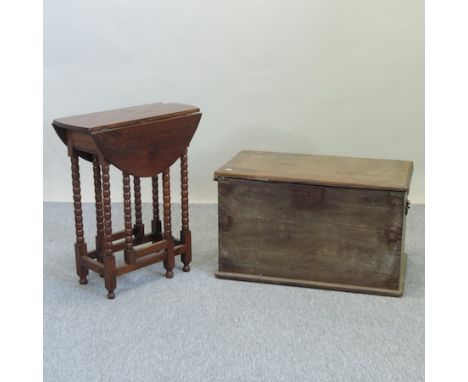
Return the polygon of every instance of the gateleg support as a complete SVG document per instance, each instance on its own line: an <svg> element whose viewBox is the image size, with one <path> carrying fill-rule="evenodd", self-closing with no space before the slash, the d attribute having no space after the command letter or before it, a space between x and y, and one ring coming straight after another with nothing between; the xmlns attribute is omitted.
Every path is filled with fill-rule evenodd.
<svg viewBox="0 0 468 382"><path fill-rule="evenodd" d="M153 217L151 223L151 230L153 237L153 241L158 241L162 239L162 226L159 214L159 184L158 175L154 175L152 178L152 197Z"/></svg>
<svg viewBox="0 0 468 382"><path fill-rule="evenodd" d="M81 262L81 257L87 256L88 255L87 251L87 247L86 243L80 244L75 243L75 255L77 274L79 277L79 282L82 286L88 283L87 278L89 272L88 268L82 265Z"/></svg>
<svg viewBox="0 0 468 382"><path fill-rule="evenodd" d="M140 243L142 239L143 239L145 235L144 230L144 226L142 218L142 211L141 188L141 182L140 177L134 175L133 179L134 183L134 190L135 212L135 224L133 228L133 233L135 237L135 242Z"/></svg>
<svg viewBox="0 0 468 382"><path fill-rule="evenodd" d="M181 176L181 207L182 225L182 229L180 233L180 239L184 246L184 251L182 255L181 254L181 259L184 265L182 270L187 273L190 269L189 263L190 263L192 259L191 244L191 232L189 229L189 216L188 193L188 159L187 148L184 152L180 158L181 170L180 172Z"/></svg>
<svg viewBox="0 0 468 382"><path fill-rule="evenodd" d="M167 256L164 262L164 266L166 270L166 278L173 278L173 270L175 266L175 258L174 243L172 235L171 220L171 213L170 190L170 175L169 168L163 172L163 209L164 231L164 237L167 241Z"/></svg>
<svg viewBox="0 0 468 382"><path fill-rule="evenodd" d="M104 269L104 273L105 287L109 293L107 295L108 299L114 299L115 295L114 291L116 288L116 272L115 257L112 253L112 255L108 255L104 256L104 263L103 261Z"/></svg>
<svg viewBox="0 0 468 382"><path fill-rule="evenodd" d="M158 241L162 239L162 225L161 220L156 220L158 221L152 220L151 222L153 238L154 241Z"/></svg>
<svg viewBox="0 0 468 382"><path fill-rule="evenodd" d="M103 259L104 271L105 287L108 292L107 296L110 300L115 298L114 290L116 289L116 276L115 257L112 250L112 233L111 210L110 184L109 171L109 164L105 161L102 166L103 194L103 207L104 229L104 254Z"/></svg>
<svg viewBox="0 0 468 382"><path fill-rule="evenodd" d="M98 157L94 155L93 160L93 172L94 184L95 198L96 220L96 226L97 232L95 241L96 245L96 250L97 254L96 259L101 263L103 263L104 237L104 230L103 207L103 196L102 187L101 168Z"/></svg>
<svg viewBox="0 0 468 382"><path fill-rule="evenodd" d="M192 260L192 246L191 231L182 231L184 230L180 231L180 239L181 241L184 245L184 251L181 256L182 263L184 264L183 266L183 270L184 272L188 272L190 271L190 267L189 265Z"/></svg>
<svg viewBox="0 0 468 382"><path fill-rule="evenodd" d="M88 256L86 243L84 239L84 232L82 211L81 194L80 172L79 167L79 159L77 153L71 149L71 168L72 176L73 196L74 206L75 228L76 237L75 248L76 267L79 278L79 283L82 285L87 284L87 276L89 273L89 269L81 265L81 257Z"/></svg>

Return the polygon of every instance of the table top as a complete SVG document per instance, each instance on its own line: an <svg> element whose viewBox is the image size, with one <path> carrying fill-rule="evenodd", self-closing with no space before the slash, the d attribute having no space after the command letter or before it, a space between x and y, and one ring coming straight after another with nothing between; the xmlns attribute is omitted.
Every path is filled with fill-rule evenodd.
<svg viewBox="0 0 468 382"><path fill-rule="evenodd" d="M251 151L242 151L215 172L215 178L222 177L264 181L296 183L341 187L402 191L408 191L413 169L413 163L409 161L375 159L314 155Z"/></svg>
<svg viewBox="0 0 468 382"><path fill-rule="evenodd" d="M199 108L194 106L175 103L165 103L161 102L122 108L92 113L60 118L53 121L53 125L63 128L73 130L79 130L92 133L124 126L131 126L143 123L181 116L199 112Z"/></svg>

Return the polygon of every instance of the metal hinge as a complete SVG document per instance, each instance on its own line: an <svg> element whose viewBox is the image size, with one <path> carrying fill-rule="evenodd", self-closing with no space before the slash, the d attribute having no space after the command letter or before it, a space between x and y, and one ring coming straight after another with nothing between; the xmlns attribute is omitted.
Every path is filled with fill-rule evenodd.
<svg viewBox="0 0 468 382"><path fill-rule="evenodd" d="M408 213L409 208L410 210L410 202L411 204L410 200L407 199L406 202L405 211L405 215L409 214Z"/></svg>

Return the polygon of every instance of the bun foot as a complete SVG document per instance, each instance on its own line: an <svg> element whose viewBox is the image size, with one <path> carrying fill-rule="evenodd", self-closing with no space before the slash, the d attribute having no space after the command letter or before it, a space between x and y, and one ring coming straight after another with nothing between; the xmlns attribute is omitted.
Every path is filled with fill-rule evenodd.
<svg viewBox="0 0 468 382"><path fill-rule="evenodd" d="M88 283L88 281L86 277L82 278L80 278L79 283L80 285L84 285Z"/></svg>
<svg viewBox="0 0 468 382"><path fill-rule="evenodd" d="M188 264L184 264L183 268L183 272L189 272L190 270L190 266Z"/></svg>
<svg viewBox="0 0 468 382"><path fill-rule="evenodd" d="M114 292L108 292L107 297L109 299L114 299L115 297L115 296Z"/></svg>
<svg viewBox="0 0 468 382"><path fill-rule="evenodd" d="M173 272L171 271L166 271L166 278L173 278Z"/></svg>

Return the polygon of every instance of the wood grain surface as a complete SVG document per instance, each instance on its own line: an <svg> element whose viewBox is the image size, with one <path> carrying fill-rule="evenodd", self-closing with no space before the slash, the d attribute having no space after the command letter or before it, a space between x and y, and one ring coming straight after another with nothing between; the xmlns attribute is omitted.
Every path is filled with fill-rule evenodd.
<svg viewBox="0 0 468 382"><path fill-rule="evenodd" d="M177 159L181 157L188 146L198 126L201 117L201 113L191 114L137 125L126 128L114 129L92 134L97 146L105 159L121 170L136 176L147 177L153 176L170 167Z"/></svg>
<svg viewBox="0 0 468 382"><path fill-rule="evenodd" d="M347 289L351 286L372 291L376 289L389 290L399 293L403 268L401 261L403 250L403 232L404 228L406 193L397 191L352 189L300 184L268 182L226 178L218 178L219 198L219 271L224 274L228 273L259 276L257 281L268 282L268 278L299 280L330 285L342 285L341 289Z"/></svg>
<svg viewBox="0 0 468 382"><path fill-rule="evenodd" d="M108 129L124 126L132 126L141 123L149 122L198 112L199 108L194 106L175 103L161 103L161 102L104 111L55 119L52 124L63 128L75 130L89 130L92 132L96 132Z"/></svg>
<svg viewBox="0 0 468 382"><path fill-rule="evenodd" d="M391 190L398 191L408 191L413 168L413 163L409 161L403 161L345 157L267 152L255 151L242 151L215 172L215 178L222 177L268 181L312 184L328 186Z"/></svg>

